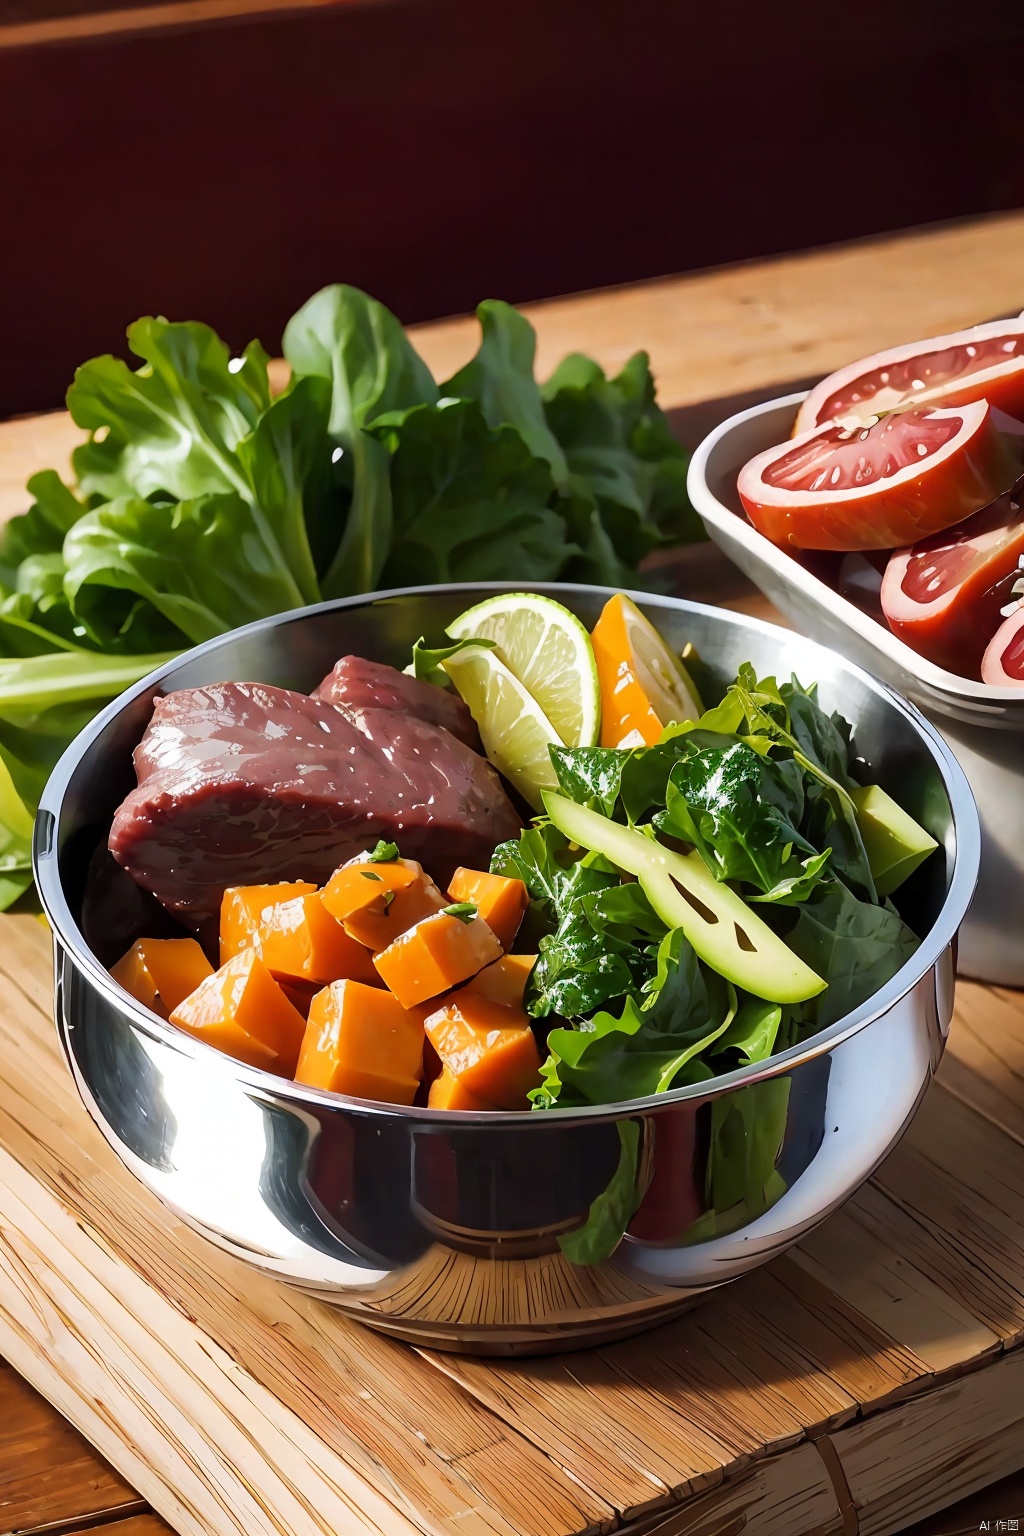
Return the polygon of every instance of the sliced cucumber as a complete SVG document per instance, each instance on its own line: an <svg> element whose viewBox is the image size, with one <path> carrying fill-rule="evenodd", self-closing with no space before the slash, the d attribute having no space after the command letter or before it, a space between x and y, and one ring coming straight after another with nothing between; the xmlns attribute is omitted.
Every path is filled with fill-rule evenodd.
<svg viewBox="0 0 1024 1536"><path fill-rule="evenodd" d="M827 983L802 962L730 887L717 881L697 853L681 854L665 848L643 833L621 825L550 790L542 795L550 821L574 843L604 856L623 871L635 875L656 912L670 928L681 928L698 956L729 981L760 998L776 1003L793 1003L807 1000L823 991Z"/></svg>

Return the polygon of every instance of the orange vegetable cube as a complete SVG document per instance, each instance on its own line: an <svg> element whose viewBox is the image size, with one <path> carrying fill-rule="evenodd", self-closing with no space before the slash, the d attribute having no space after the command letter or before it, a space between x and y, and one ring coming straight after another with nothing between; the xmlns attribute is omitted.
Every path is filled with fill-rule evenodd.
<svg viewBox="0 0 1024 1536"><path fill-rule="evenodd" d="M283 993L305 1020L308 1016L312 1000L320 989L318 984L299 981L290 981L276 978Z"/></svg>
<svg viewBox="0 0 1024 1536"><path fill-rule="evenodd" d="M204 978L213 974L213 969L195 938L179 939L139 939L110 971L111 976L141 1003L164 1018L199 985Z"/></svg>
<svg viewBox="0 0 1024 1536"><path fill-rule="evenodd" d="M528 1108L527 1093L540 1082L540 1054L526 1015L522 1011L491 1000L463 987L425 1020L425 1031L447 1071L457 1078L463 1090L498 1107L511 1110Z"/></svg>
<svg viewBox="0 0 1024 1536"><path fill-rule="evenodd" d="M421 1012L409 1012L385 990L344 979L322 989L313 1000L295 1074L296 1082L356 1097L400 1104L412 1104L422 1078L424 1041Z"/></svg>
<svg viewBox="0 0 1024 1536"><path fill-rule="evenodd" d="M443 910L422 919L374 957L374 963L381 977L403 1006L409 1008L430 999L475 975L482 967L501 956L501 946L488 925L476 915L467 920Z"/></svg>
<svg viewBox="0 0 1024 1536"><path fill-rule="evenodd" d="M463 1110L493 1110L495 1106L484 1101L471 1093L462 1086L460 1079L445 1068L430 1086L427 1103L430 1108L456 1111Z"/></svg>
<svg viewBox="0 0 1024 1536"><path fill-rule="evenodd" d="M478 914L491 928L506 951L511 947L528 906L529 896L525 884L520 880L471 869L460 867L455 873L449 887L449 894L453 902L472 902L477 906Z"/></svg>
<svg viewBox="0 0 1024 1536"><path fill-rule="evenodd" d="M295 1070L306 1022L284 993L253 948L238 953L207 978L170 1013L171 1022L228 1055L250 1065L290 1077Z"/></svg>
<svg viewBox="0 0 1024 1536"><path fill-rule="evenodd" d="M441 909L446 903L444 896L417 861L401 859L372 861L365 855L340 866L320 893L327 911L344 926L350 937L377 953L421 919Z"/></svg>
<svg viewBox="0 0 1024 1536"><path fill-rule="evenodd" d="M265 917L274 906L298 896L315 892L318 887L308 882L297 881L262 885L243 886L226 889L222 899L220 918L220 959L222 964L251 945L256 931Z"/></svg>
<svg viewBox="0 0 1024 1536"><path fill-rule="evenodd" d="M335 980L350 979L375 984L378 980L370 955L366 948L348 935L343 926L328 913L318 892L313 891L279 903L266 910L253 938L253 944L272 973L278 981L309 982L322 986Z"/></svg>
<svg viewBox="0 0 1024 1536"><path fill-rule="evenodd" d="M522 1008L526 982L537 959L537 955L505 955L482 970L466 984L467 988L484 997L510 1007Z"/></svg>

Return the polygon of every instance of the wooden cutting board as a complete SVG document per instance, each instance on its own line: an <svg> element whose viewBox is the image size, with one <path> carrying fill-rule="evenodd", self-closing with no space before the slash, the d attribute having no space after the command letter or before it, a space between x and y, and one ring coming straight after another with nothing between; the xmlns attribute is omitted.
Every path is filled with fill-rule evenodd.
<svg viewBox="0 0 1024 1536"><path fill-rule="evenodd" d="M631 1342L559 1358L501 1364L414 1352L246 1269L186 1229L121 1167L82 1109L57 1049L50 1013L50 938L35 918L0 919L0 1352L84 1433L175 1529L190 1536L416 1536L569 1536L618 1528L667 1536L748 1529L784 1536L893 1532L1024 1464L1024 1101L1024 1006L1016 995L965 983L944 1067L905 1140L866 1188L796 1251L708 1299L681 1320Z"/></svg>
<svg viewBox="0 0 1024 1536"><path fill-rule="evenodd" d="M61 1410L175 1529L190 1536L562 1536L617 1530L673 1536L729 1536L742 1530L788 1536L885 1536L1024 1465L1024 1005L1022 997L970 984L959 988L955 1026L939 1078L903 1143L861 1193L800 1247L654 1333L615 1346L552 1359L495 1363L414 1352L250 1271L191 1233L125 1172L83 1111L55 1044L49 935L32 917L0 917L0 1352ZM674 407L834 366L852 354L1020 305L1020 217L539 307L535 312L545 364L569 347L592 351L610 366L650 338L665 401ZM0 515L22 509L25 474L66 454L72 436L65 416L0 426ZM751 605L708 549L690 557L688 593ZM438 371L472 347L469 325L455 321L416 338Z"/></svg>

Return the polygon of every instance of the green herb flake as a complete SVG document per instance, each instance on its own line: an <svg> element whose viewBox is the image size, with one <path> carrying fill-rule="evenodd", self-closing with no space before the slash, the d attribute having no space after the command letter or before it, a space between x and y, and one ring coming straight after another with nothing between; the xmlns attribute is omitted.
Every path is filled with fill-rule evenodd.
<svg viewBox="0 0 1024 1536"><path fill-rule="evenodd" d="M394 862L400 857L396 843L379 840L374 849L369 853L368 858L370 862Z"/></svg>
<svg viewBox="0 0 1024 1536"><path fill-rule="evenodd" d="M363 878L380 883L383 883L380 875L372 871L365 871L359 871Z"/></svg>
<svg viewBox="0 0 1024 1536"><path fill-rule="evenodd" d="M445 915L454 917L467 924L471 923L477 917L478 907L475 902L467 901L450 904L441 909Z"/></svg>

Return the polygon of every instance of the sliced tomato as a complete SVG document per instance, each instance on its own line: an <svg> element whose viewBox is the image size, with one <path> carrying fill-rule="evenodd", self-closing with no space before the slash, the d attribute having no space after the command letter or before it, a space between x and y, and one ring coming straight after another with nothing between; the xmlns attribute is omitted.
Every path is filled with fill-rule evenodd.
<svg viewBox="0 0 1024 1536"><path fill-rule="evenodd" d="M914 404L961 405L984 398L1010 415L1024 417L1024 315L1014 320L992 322L947 335L901 346L864 358L827 376L807 397L798 414L793 436L799 435L824 422L838 419L862 424L882 414Z"/></svg>
<svg viewBox="0 0 1024 1536"><path fill-rule="evenodd" d="M1024 479L1014 488L958 526L891 555L881 583L881 605L890 629L925 658L960 675L977 677L986 645L1000 623L1001 611L1011 596L1010 587L1024 553Z"/></svg>
<svg viewBox="0 0 1024 1536"><path fill-rule="evenodd" d="M1024 604L1018 604L997 631L985 650L981 665L981 677L983 682L998 687L1024 687Z"/></svg>
<svg viewBox="0 0 1024 1536"><path fill-rule="evenodd" d="M857 429L831 421L753 458L741 471L736 487L753 526L778 545L807 549L847 551L896 548L945 529L982 508L1012 484L1020 469L1019 451L999 427L1006 421L983 400L959 407L938 409L919 407L893 413Z"/></svg>

